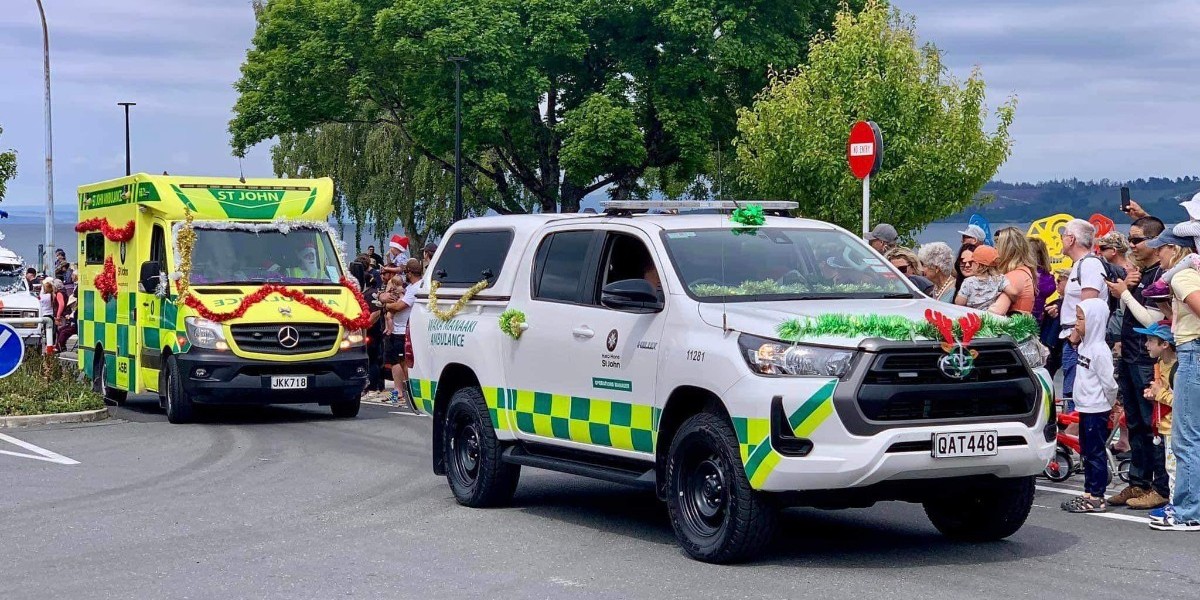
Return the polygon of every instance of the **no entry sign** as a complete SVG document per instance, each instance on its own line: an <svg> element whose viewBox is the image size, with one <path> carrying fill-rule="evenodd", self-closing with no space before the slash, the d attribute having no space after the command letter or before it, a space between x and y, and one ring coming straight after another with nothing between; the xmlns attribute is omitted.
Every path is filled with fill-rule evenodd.
<svg viewBox="0 0 1200 600"><path fill-rule="evenodd" d="M883 155L882 136L879 127L871 121L859 121L852 126L847 145L847 157L850 168L855 177L863 179L878 171L881 164Z"/></svg>

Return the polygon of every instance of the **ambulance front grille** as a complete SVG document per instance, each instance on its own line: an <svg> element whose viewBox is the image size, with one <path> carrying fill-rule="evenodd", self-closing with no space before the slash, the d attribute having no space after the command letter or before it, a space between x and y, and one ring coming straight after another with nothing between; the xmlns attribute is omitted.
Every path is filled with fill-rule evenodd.
<svg viewBox="0 0 1200 600"><path fill-rule="evenodd" d="M254 324L234 325L230 328L233 340L239 350L246 352L265 354L286 355L308 354L326 352L333 349L338 340L340 327L336 324L275 323L276 324ZM288 327L294 328L296 340L294 346L286 347L283 342L291 343L288 334L282 330Z"/></svg>

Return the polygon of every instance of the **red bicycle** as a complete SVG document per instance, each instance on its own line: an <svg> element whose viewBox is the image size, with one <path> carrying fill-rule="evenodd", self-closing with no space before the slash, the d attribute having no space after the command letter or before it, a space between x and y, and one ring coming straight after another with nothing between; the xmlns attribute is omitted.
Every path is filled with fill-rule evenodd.
<svg viewBox="0 0 1200 600"><path fill-rule="evenodd" d="M1075 435L1069 435L1065 431L1069 425L1080 423L1079 412L1064 413L1059 413L1057 417L1058 428L1056 453L1044 469L1044 475L1052 481L1061 482L1066 480L1076 473L1082 473L1082 463L1079 459L1081 448L1079 437ZM1110 433L1105 444L1105 451L1110 474L1116 476L1122 481L1128 483L1131 461L1127 459L1118 459L1113 452L1111 447L1120 429L1126 424L1123 412L1116 423L1110 423Z"/></svg>

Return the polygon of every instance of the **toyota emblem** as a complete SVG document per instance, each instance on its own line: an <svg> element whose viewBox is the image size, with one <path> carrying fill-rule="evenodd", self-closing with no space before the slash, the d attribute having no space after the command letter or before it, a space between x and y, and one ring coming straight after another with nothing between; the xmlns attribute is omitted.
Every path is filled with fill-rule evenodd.
<svg viewBox="0 0 1200 600"><path fill-rule="evenodd" d="M279 329L277 337L279 344L284 348L290 349L296 347L300 340L298 331L293 326L286 326Z"/></svg>

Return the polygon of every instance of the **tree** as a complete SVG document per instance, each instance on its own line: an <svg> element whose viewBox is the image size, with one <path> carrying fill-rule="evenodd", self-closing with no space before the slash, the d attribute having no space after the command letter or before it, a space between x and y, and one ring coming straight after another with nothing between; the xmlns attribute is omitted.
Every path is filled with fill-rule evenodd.
<svg viewBox="0 0 1200 600"><path fill-rule="evenodd" d="M931 44L917 46L914 20L878 0L869 0L861 13L845 10L838 13L832 35L820 35L813 40L807 65L775 75L751 107L739 113L737 151L740 182L762 197L797 200L803 215L830 221L856 232L861 226L861 184L846 167L846 140L851 124L860 119L876 121L883 133L885 151L881 170L871 178L872 220L893 224L901 233L912 232L933 221L966 208L1011 153L1010 129L1016 102L1012 97L995 111L995 130L985 132L985 85L977 68L964 83L952 78L943 67L939 51Z"/></svg>
<svg viewBox="0 0 1200 600"><path fill-rule="evenodd" d="M9 181L16 177L17 171L16 151L11 149L4 152L0 152L0 201L3 201L6 193L8 180ZM3 128L0 126L0 135L3 135Z"/></svg>
<svg viewBox="0 0 1200 600"><path fill-rule="evenodd" d="M521 212L523 197L533 197L541 211L575 211L584 195L611 185L613 196L636 194L641 176L653 168L658 183L692 182L709 167L713 146L721 142L727 149L735 130L736 108L747 105L765 83L768 66L800 63L810 36L832 22L836 0L334 0L273 0L258 8L256 32L236 87L240 94L230 126L235 154L265 139L329 123L367 122L391 125L427 160L449 171L454 129L453 69L445 59L465 55L463 81L464 163L480 177L469 179L466 190L500 213ZM478 186L486 179L497 192L492 200Z"/></svg>
<svg viewBox="0 0 1200 600"><path fill-rule="evenodd" d="M385 240L398 220L415 248L420 247L429 239L441 235L452 221L453 177L439 166L415 151L397 129L383 124L350 123L346 124L330 123L295 133L282 134L271 152L276 176L301 177L332 176L336 187L334 210L340 223L349 217L355 228L354 248L362 248L363 225L369 224L368 235L375 240ZM486 213L486 206L468 197L464 202L467 216ZM473 183L484 199L494 199L495 191L487 180ZM526 211L531 207L527 200L521 205Z"/></svg>

